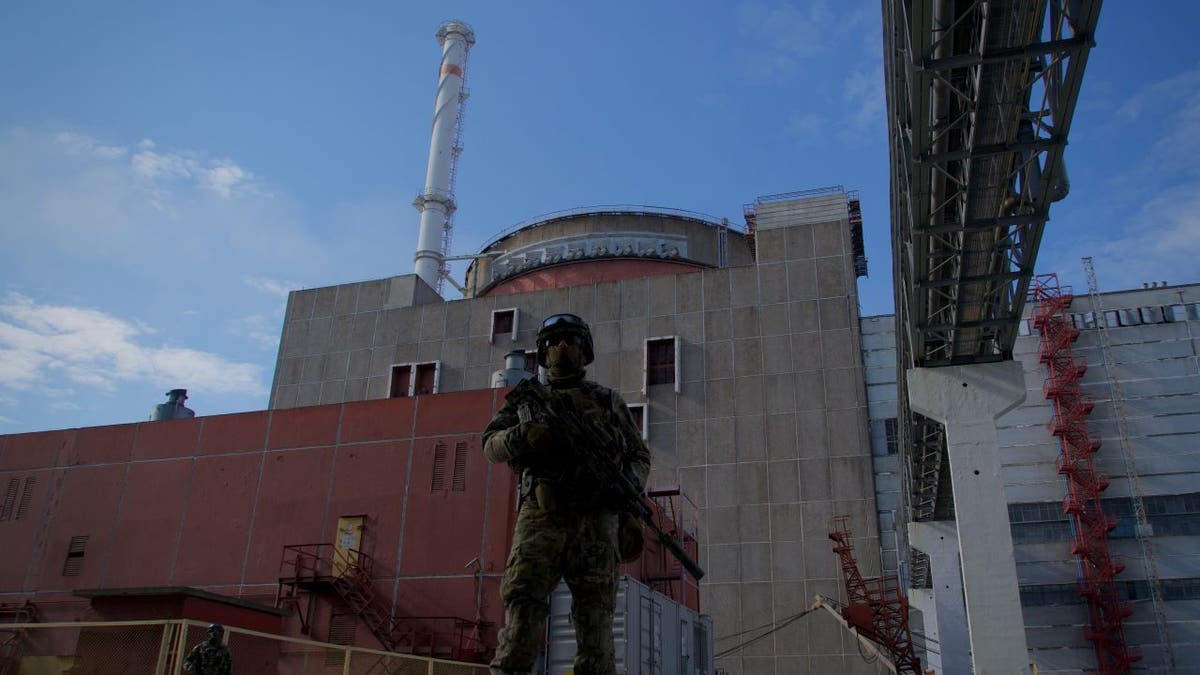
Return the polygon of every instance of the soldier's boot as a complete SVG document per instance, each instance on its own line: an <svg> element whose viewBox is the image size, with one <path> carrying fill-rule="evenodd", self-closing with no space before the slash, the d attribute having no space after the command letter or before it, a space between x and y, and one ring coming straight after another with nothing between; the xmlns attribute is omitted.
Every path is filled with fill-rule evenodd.
<svg viewBox="0 0 1200 675"><path fill-rule="evenodd" d="M537 657L548 611L548 603L528 600L516 600L507 605L505 613L505 626L499 631L497 652L490 664L491 675L527 675L533 667Z"/></svg>

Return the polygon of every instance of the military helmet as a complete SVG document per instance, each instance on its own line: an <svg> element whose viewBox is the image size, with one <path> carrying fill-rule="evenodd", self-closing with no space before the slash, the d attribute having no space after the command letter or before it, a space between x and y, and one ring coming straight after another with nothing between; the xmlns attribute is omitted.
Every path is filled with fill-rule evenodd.
<svg viewBox="0 0 1200 675"><path fill-rule="evenodd" d="M578 343L582 351L585 365L591 363L594 359L593 343L589 327L581 317L568 313L550 315L543 321L536 338L537 354L537 363L546 368L547 347L551 344L551 338L558 338L564 335L575 336L579 339Z"/></svg>
<svg viewBox="0 0 1200 675"><path fill-rule="evenodd" d="M211 623L206 631L210 634L223 635L224 631L222 624L218 623Z"/></svg>

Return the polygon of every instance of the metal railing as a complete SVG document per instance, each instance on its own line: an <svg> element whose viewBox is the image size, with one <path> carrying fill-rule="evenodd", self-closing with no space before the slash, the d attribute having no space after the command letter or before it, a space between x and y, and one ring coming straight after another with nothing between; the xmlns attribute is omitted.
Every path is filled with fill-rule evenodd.
<svg viewBox="0 0 1200 675"><path fill-rule="evenodd" d="M38 623L4 624L3 630L17 634L17 638L0 658L0 675L34 672L52 675L182 675L186 655L205 639L208 623L189 620ZM298 675L488 675L486 665L333 644L226 626L225 641L231 655L234 673Z"/></svg>

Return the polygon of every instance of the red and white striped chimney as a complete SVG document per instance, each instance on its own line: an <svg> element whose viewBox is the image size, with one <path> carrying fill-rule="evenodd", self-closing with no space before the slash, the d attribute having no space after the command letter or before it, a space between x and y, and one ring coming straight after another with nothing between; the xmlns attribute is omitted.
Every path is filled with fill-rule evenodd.
<svg viewBox="0 0 1200 675"><path fill-rule="evenodd" d="M457 156L454 133L459 121L468 50L475 44L475 33L466 23L449 20L438 29L436 36L443 49L432 129L425 187L423 192L414 200L414 205L421 214L417 249L414 257L415 273L433 288L439 288L440 276L444 257L440 247L448 222L456 207L453 191L452 172Z"/></svg>

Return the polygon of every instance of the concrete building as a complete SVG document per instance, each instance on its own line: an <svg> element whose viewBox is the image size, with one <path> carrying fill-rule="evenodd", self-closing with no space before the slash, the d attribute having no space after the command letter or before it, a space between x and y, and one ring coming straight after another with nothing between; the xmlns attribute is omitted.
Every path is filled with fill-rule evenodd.
<svg viewBox="0 0 1200 675"><path fill-rule="evenodd" d="M1135 667L1157 672L1187 672L1200 658L1200 453L1200 285L1163 286L1100 294L1100 318L1109 334L1107 354L1088 295L1073 298L1066 316L1081 331L1073 346L1076 359L1087 366L1079 382L1082 394L1096 402L1086 420L1092 437L1102 442L1094 457L1095 470L1109 479L1101 501L1116 527L1107 535L1112 552L1126 568L1116 576L1118 592L1133 612L1123 622L1126 640L1142 657ZM1068 493L1059 460L1061 448L1049 425L1056 412L1046 397L1047 371L1040 359L1040 337L1030 318L1036 307L1030 303L1014 353L1024 375L1025 401L996 422L1029 660L1041 672L1076 672L1096 667L1096 649L1084 637L1090 618L1073 544L1078 537L1065 510ZM895 444L896 395L894 317L882 316L861 319L884 570L909 578L900 460ZM927 662L941 672L955 672L943 660L969 658L961 610L937 617L931 589L910 590L915 607L925 610L921 629L933 647ZM1148 522L1150 566L1139 539L1134 496L1140 496ZM1162 604L1157 609L1150 588L1156 568Z"/></svg>
<svg viewBox="0 0 1200 675"><path fill-rule="evenodd" d="M679 485L698 510L700 557L707 574L700 587L702 611L713 616L718 665L729 673L872 672L851 637L824 615L792 623L744 648L737 648L751 629L779 624L801 612L818 593L835 598L845 596L828 536L834 515L848 515L865 575L878 574L879 553L855 278L865 272L856 197L836 189L761 198L747 209L748 231L692 214L660 210L576 212L535 220L486 245L466 278L471 297L444 303L422 280L407 276L293 292L289 298L270 406L280 408L483 389L512 349L532 351L537 326L546 315L570 310L591 323L597 351L588 377L620 391L640 418L654 458L650 484Z"/></svg>

